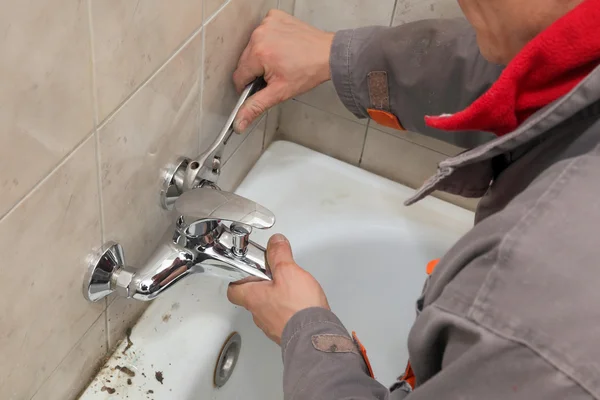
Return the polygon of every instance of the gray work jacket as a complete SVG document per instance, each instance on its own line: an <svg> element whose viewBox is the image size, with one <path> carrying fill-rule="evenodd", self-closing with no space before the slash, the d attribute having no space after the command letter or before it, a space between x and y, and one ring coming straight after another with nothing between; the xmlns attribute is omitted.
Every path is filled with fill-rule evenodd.
<svg viewBox="0 0 600 400"><path fill-rule="evenodd" d="M406 204L411 204L437 190L470 197L483 197L476 213L475 226L444 256L426 285L418 304L420 310L407 344L418 387L411 393L389 390L368 376L366 366L358 352L325 352L318 349L319 335L349 335L334 313L316 308L301 311L289 321L282 337L285 400L458 399L534 399L555 400L600 399L600 235L595 229L600 220L600 66L566 95L536 113L514 131L440 163L438 171ZM423 116L451 113L464 109L487 89L501 73L501 68L485 61L477 49L474 33L464 20L432 20L413 23L393 28L373 27L337 32L333 45L331 59L332 78L340 99L357 117L366 117L370 102L368 73L386 71L389 90L389 107L407 129L443 138L444 133L425 127Z"/></svg>

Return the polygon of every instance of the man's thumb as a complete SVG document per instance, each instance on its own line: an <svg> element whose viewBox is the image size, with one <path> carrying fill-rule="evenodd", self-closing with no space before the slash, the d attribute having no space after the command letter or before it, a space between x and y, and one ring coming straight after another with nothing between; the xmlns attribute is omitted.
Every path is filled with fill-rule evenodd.
<svg viewBox="0 0 600 400"><path fill-rule="evenodd" d="M270 85L255 94L247 100L241 108L234 122L234 128L237 133L243 133L259 116L278 103L273 85Z"/></svg>
<svg viewBox="0 0 600 400"><path fill-rule="evenodd" d="M280 234L276 234L270 238L267 248L267 259L272 272L273 272L278 268L282 266L287 264L294 263L292 251L291 246L289 242L286 237Z"/></svg>

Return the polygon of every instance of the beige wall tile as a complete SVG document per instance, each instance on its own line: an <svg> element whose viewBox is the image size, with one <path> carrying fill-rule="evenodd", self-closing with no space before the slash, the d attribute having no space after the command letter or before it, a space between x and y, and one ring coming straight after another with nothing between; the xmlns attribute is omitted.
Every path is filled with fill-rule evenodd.
<svg viewBox="0 0 600 400"><path fill-rule="evenodd" d="M295 0L279 0L278 8L283 11L288 13L289 14L293 14L294 12ZM303 0L299 0L297 1L301 1Z"/></svg>
<svg viewBox="0 0 600 400"><path fill-rule="evenodd" d="M197 29L201 27L203 19L202 8L202 0L147 0L143 1L123 0L91 0L94 42L97 94L100 120L104 119L112 111L171 56L180 45Z"/></svg>
<svg viewBox="0 0 600 400"><path fill-rule="evenodd" d="M89 381L89 377L99 369L104 359L107 355L106 334L106 315L103 313L94 323L79 342L75 346L34 396L31 400L68 400L75 399L78 394L83 390Z"/></svg>
<svg viewBox="0 0 600 400"><path fill-rule="evenodd" d="M438 18L448 18L463 17L462 12L456 0L398 0L393 21L394 26L403 24L409 22L425 19Z"/></svg>
<svg viewBox="0 0 600 400"><path fill-rule="evenodd" d="M93 128L92 78L90 65L91 59L87 2L63 0L41 0L34 2L28 1L4 3L3 11L0 15L0 47L3 53L0 62L0 115L0 172L0 217L4 214L29 192L35 184L43 179Z"/></svg>
<svg viewBox="0 0 600 400"><path fill-rule="evenodd" d="M117 112L99 131L101 148L102 180L106 240L114 240L123 245L127 263L137 267L151 255L163 234L173 221L174 216L159 206L159 194L161 186L161 169L182 155L196 157L198 145L199 77L202 43L200 33L162 70ZM130 306L126 301L116 300L109 308L109 334L112 345L120 339L126 327L131 321L123 321L120 315L126 315L135 320L143 305Z"/></svg>
<svg viewBox="0 0 600 400"><path fill-rule="evenodd" d="M368 119L359 119L350 112L341 101L331 81L329 81L304 94L295 98L297 100L323 110L348 119L366 126Z"/></svg>
<svg viewBox="0 0 600 400"><path fill-rule="evenodd" d="M465 150L462 148L451 144L419 133L408 131L400 131L382 126L371 120L370 127L389 134L422 146L443 154L451 156L456 155ZM448 135L452 135L454 134L448 131Z"/></svg>
<svg viewBox="0 0 600 400"><path fill-rule="evenodd" d="M220 13L205 26L204 78L202 100L201 134L200 143L201 149L207 148L214 140L224 125L239 98L232 81L232 75L237 65L239 58L247 44L253 29L259 25L263 18L270 9L276 8L277 0L230 0Z"/></svg>
<svg viewBox="0 0 600 400"><path fill-rule="evenodd" d="M104 310L105 303L91 304L84 300L81 289L88 254L100 245L100 225L94 138L90 137L58 169L15 209L0 221L0 253L3 259L0 265L0 275L10 284L5 286L0 294L0 351L3 361L0 365L0 399L30 399L43 382L54 370Z"/></svg>
<svg viewBox="0 0 600 400"><path fill-rule="evenodd" d="M214 16L215 14L219 9L226 1L227 0L204 0L204 10L205 20L207 20Z"/></svg>
<svg viewBox="0 0 600 400"><path fill-rule="evenodd" d="M260 157L262 153L263 147L264 134L267 120L263 119L260 124L256 127L248 137L223 167L221 175L218 182L219 187L225 191L234 191L245 177L249 171Z"/></svg>
<svg viewBox="0 0 600 400"><path fill-rule="evenodd" d="M264 143L264 149L266 149L274 140L277 134L279 127L280 120L281 114L281 106L279 105L269 110L267 117Z"/></svg>
<svg viewBox="0 0 600 400"><path fill-rule="evenodd" d="M370 128L368 132L361 164L362 168L396 181L413 188L420 187L424 181L436 172L438 163L448 157L439 153L380 131Z"/></svg>
<svg viewBox="0 0 600 400"><path fill-rule="evenodd" d="M299 18L321 29L333 31L372 25L380 25L389 26L391 21L395 0L378 0L374 1L358 0L296 0L294 15Z"/></svg>
<svg viewBox="0 0 600 400"><path fill-rule="evenodd" d="M355 165L358 165L360 158L366 134L366 126L351 121L323 111L296 101L288 101L282 105L282 113L279 128L279 134L281 138L294 142Z"/></svg>

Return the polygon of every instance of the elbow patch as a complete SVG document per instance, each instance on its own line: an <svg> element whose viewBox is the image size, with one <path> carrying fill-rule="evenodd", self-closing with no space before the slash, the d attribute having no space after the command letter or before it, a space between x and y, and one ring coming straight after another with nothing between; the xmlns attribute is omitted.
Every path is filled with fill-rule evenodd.
<svg viewBox="0 0 600 400"><path fill-rule="evenodd" d="M383 126L394 129L403 131L405 130L396 116L391 112L388 77L386 71L376 71L368 73L368 85L370 101L370 107L367 111L372 120Z"/></svg>
<svg viewBox="0 0 600 400"><path fill-rule="evenodd" d="M311 339L314 348L319 351L327 353L352 353L362 358L367 368L368 373L371 378L375 378L373 370L365 348L358 339L356 333L353 333L353 340L349 337L341 335L331 334L313 335Z"/></svg>
<svg viewBox="0 0 600 400"><path fill-rule="evenodd" d="M350 338L342 335L328 334L324 334L322 335L314 335L311 339L314 348L319 351L329 353L353 353L360 356L359 350L354 341Z"/></svg>

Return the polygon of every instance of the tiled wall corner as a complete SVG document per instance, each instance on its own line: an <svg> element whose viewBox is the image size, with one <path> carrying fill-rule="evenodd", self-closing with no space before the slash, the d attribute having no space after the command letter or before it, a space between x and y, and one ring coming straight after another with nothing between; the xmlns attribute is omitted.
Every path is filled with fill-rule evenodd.
<svg viewBox="0 0 600 400"><path fill-rule="evenodd" d="M0 221L0 250L3 260L0 264L0 273L9 284L5 285L0 295L0 325L2 329L0 336L0 352L3 356L0 365L0 399L30 399L59 365L63 359L103 312L106 302L91 304L84 300L81 291L87 256L91 249L99 247L101 240L95 147L95 137L91 136L79 147L50 175L15 208ZM107 345L105 336L96 346ZM93 351L101 352L99 347Z"/></svg>
<svg viewBox="0 0 600 400"><path fill-rule="evenodd" d="M278 135L283 139L291 141L313 149L354 165L358 165L364 144L367 127L366 126L321 110L312 106L301 103L294 100L290 100L282 105L282 112L279 127Z"/></svg>
<svg viewBox="0 0 600 400"><path fill-rule="evenodd" d="M257 161L262 153L263 149L264 136L267 122L267 118L263 117L255 128L249 133L244 141L225 163L222 169L218 184L221 189L225 191L234 191Z"/></svg>
<svg viewBox="0 0 600 400"><path fill-rule="evenodd" d="M374 121L360 120L348 111L339 99L331 82L327 82L283 105L277 136L300 144L356 165L360 162L361 167L412 187L418 187L435 172L439 161L459 153L464 149L434 138L413 132L400 132L378 125ZM295 0L293 9L295 16L321 29L330 31L372 25L395 25L426 18L447 18L463 16L456 0L387 0L375 2L364 0L334 0L325 2L316 0ZM435 194L439 197L466 208L474 209L478 202L445 194Z"/></svg>
<svg viewBox="0 0 600 400"><path fill-rule="evenodd" d="M203 24L202 0L138 1L110 0L90 0L92 9L93 43L94 47L99 119L102 120L120 104L172 55L175 50Z"/></svg>
<svg viewBox="0 0 600 400"><path fill-rule="evenodd" d="M93 131L92 77L90 63L91 57L88 10L85 2L66 0L42 0L34 2L2 3L0 15L0 47L3 53L0 62L0 124L2 128L0 135L0 218L4 215L56 166L78 144Z"/></svg>
<svg viewBox="0 0 600 400"><path fill-rule="evenodd" d="M232 80L232 76L238 62L239 58L247 44L252 32L260 23L269 10L277 7L277 0L230 0L215 17L207 22L205 29L205 47L203 69L203 83L201 129L202 135L200 146L201 150L206 149L214 140L221 130L234 107L239 97Z"/></svg>

